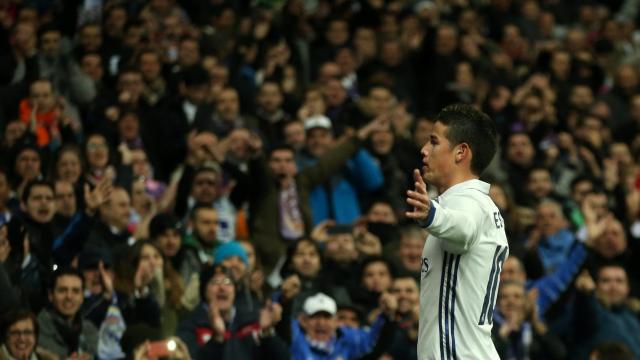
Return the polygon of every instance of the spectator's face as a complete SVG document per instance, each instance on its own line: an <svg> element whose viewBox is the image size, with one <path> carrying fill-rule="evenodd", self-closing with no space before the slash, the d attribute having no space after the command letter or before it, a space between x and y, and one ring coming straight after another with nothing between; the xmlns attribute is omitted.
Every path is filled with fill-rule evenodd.
<svg viewBox="0 0 640 360"><path fill-rule="evenodd" d="M21 22L16 25L15 42L13 45L18 51L24 52L31 49L35 49L37 40L35 34L34 26L30 23L25 22Z"/></svg>
<svg viewBox="0 0 640 360"><path fill-rule="evenodd" d="M338 52L335 57L335 62L339 66L341 75L347 75L353 73L357 67L356 60L353 53L351 49L345 48L341 48Z"/></svg>
<svg viewBox="0 0 640 360"><path fill-rule="evenodd" d="M178 231L174 229L168 229L163 233L157 236L155 240L157 245L160 249L165 257L170 258L174 257L179 251L181 247L181 237Z"/></svg>
<svg viewBox="0 0 640 360"><path fill-rule="evenodd" d="M7 330L7 336L5 344L9 353L13 359L29 359L32 355L36 346L36 340L35 327L32 319L28 318L19 320L9 326Z"/></svg>
<svg viewBox="0 0 640 360"><path fill-rule="evenodd" d="M498 308L501 313L506 316L516 314L523 313L525 310L525 290L523 285L515 284L508 284L500 287L498 298Z"/></svg>
<svg viewBox="0 0 640 360"><path fill-rule="evenodd" d="M140 254L140 262L147 262L152 269L156 270L162 270L164 265L164 260L160 252L153 246L145 243L142 247Z"/></svg>
<svg viewBox="0 0 640 360"><path fill-rule="evenodd" d="M110 12L107 18L105 23L105 27L106 31L110 34L117 34L123 31L127 21L127 11L123 8L116 8Z"/></svg>
<svg viewBox="0 0 640 360"><path fill-rule="evenodd" d="M619 87L623 89L628 91L632 91L636 88L638 84L637 73L632 66L625 65L621 66L616 74L615 84Z"/></svg>
<svg viewBox="0 0 640 360"><path fill-rule="evenodd" d="M339 65L334 62L326 62L319 69L317 82L321 84L326 84L330 80L339 78L341 75L341 71Z"/></svg>
<svg viewBox="0 0 640 360"><path fill-rule="evenodd" d="M549 195L553 190L553 185L550 174L547 170L537 169L529 174L527 185L527 190L533 197L537 199L541 199Z"/></svg>
<svg viewBox="0 0 640 360"><path fill-rule="evenodd" d="M311 89L306 92L305 97L304 103L303 105L307 107L308 111L308 115L313 115L324 114L326 110L326 105L323 97L321 92L317 89Z"/></svg>
<svg viewBox="0 0 640 360"><path fill-rule="evenodd" d="M419 272L422 264L422 253L426 236L420 236L416 235L407 235L403 236L400 243L399 252L400 261L406 269L412 272Z"/></svg>
<svg viewBox="0 0 640 360"><path fill-rule="evenodd" d="M194 222L194 229L197 236L199 240L203 242L205 245L212 246L216 243L217 239L217 235L218 217L217 212L213 209L199 209L195 215Z"/></svg>
<svg viewBox="0 0 640 360"><path fill-rule="evenodd" d="M336 317L324 312L319 312L310 316L306 316L306 320L302 323L308 337L312 340L322 342L329 341L334 335L338 326L338 322Z"/></svg>
<svg viewBox="0 0 640 360"><path fill-rule="evenodd" d="M6 127L4 136L4 140L9 147L14 145L16 141L22 137L26 131L26 125L19 120L17 121L12 121L8 123Z"/></svg>
<svg viewBox="0 0 640 360"><path fill-rule="evenodd" d="M58 181L55 183L55 187L56 209L57 213L63 216L70 217L74 215L77 209L75 192L73 186L70 182L64 181Z"/></svg>
<svg viewBox="0 0 640 360"><path fill-rule="evenodd" d="M82 71L90 77L95 82L101 81L104 71L102 64L102 60L99 55L91 54L89 55L85 55L82 59L80 64Z"/></svg>
<svg viewBox="0 0 640 360"><path fill-rule="evenodd" d="M102 38L101 29L99 26L95 26L87 26L80 31L80 36L79 40L82 47L85 51L98 51L102 44Z"/></svg>
<svg viewBox="0 0 640 360"><path fill-rule="evenodd" d="M223 274L216 274L208 281L206 292L206 300L209 304L214 303L217 308L221 311L229 311L233 306L235 298L235 288L232 279Z"/></svg>
<svg viewBox="0 0 640 360"><path fill-rule="evenodd" d="M144 53L140 58L140 63L139 67L143 77L147 82L155 81L157 79L161 76L161 65L160 60L157 54L153 53Z"/></svg>
<svg viewBox="0 0 640 360"><path fill-rule="evenodd" d="M152 172L151 166L149 162L146 154L144 150L132 150L131 153L131 160L132 170L134 177L143 177L146 179L151 179Z"/></svg>
<svg viewBox="0 0 640 360"><path fill-rule="evenodd" d="M355 310L348 308L338 309L336 316L337 318L338 327L346 327L356 329L360 328L360 321L357 313Z"/></svg>
<svg viewBox="0 0 640 360"><path fill-rule="evenodd" d="M522 266L522 265L518 259L510 255L504 263L502 271L500 275L500 281L515 281L522 282L526 281L526 275Z"/></svg>
<svg viewBox="0 0 640 360"><path fill-rule="evenodd" d="M132 113L125 113L122 117L118 122L118 131L121 138L125 140L132 141L139 137L139 120L138 116Z"/></svg>
<svg viewBox="0 0 640 360"><path fill-rule="evenodd" d="M455 50L457 46L457 35L455 31L452 27L447 26L443 26L438 29L436 37L436 43L435 47L436 51L439 55L451 55Z"/></svg>
<svg viewBox="0 0 640 360"><path fill-rule="evenodd" d="M303 123L299 121L295 121L290 123L285 126L284 130L285 142L296 149L301 149L304 145L306 141L306 136Z"/></svg>
<svg viewBox="0 0 640 360"><path fill-rule="evenodd" d="M567 32L565 39L567 49L570 53L574 54L585 49L587 44L586 40L586 36L583 30L577 29L572 29Z"/></svg>
<svg viewBox="0 0 640 360"><path fill-rule="evenodd" d="M349 263L355 260L358 255L355 245L355 241L352 234L337 234L329 236L329 237L325 251L325 255L329 258L339 263Z"/></svg>
<svg viewBox="0 0 640 360"><path fill-rule="evenodd" d="M127 92L130 94L132 99L137 99L139 95L143 92L144 86L143 78L141 73L135 72L127 72L119 76L118 87L121 92Z"/></svg>
<svg viewBox="0 0 640 360"><path fill-rule="evenodd" d="M618 162L619 165L628 166L633 163L633 158L630 151L629 146L625 143L621 142L611 143L609 151L612 159Z"/></svg>
<svg viewBox="0 0 640 360"><path fill-rule="evenodd" d="M363 272L362 279L363 286L368 290L377 293L382 293L388 290L391 286L393 280L386 264L382 262L374 262L367 265Z"/></svg>
<svg viewBox="0 0 640 360"><path fill-rule="evenodd" d="M201 202L203 203L210 204L214 202L218 196L218 191L217 187L218 183L218 177L216 173L212 171L201 171L194 177L192 191L192 195L197 202Z"/></svg>
<svg viewBox="0 0 640 360"><path fill-rule="evenodd" d="M381 202L373 204L367 214L367 222L379 222L387 224L396 224L397 220L392 208L389 204Z"/></svg>
<svg viewBox="0 0 640 360"><path fill-rule="evenodd" d="M61 33L57 31L50 31L43 34L41 38L41 49L43 54L47 57L52 58L57 56L59 52L61 37Z"/></svg>
<svg viewBox="0 0 640 360"><path fill-rule="evenodd" d="M317 251L316 247L306 241L302 241L297 247L292 258L292 265L294 270L303 276L309 278L315 278L321 268L320 255Z"/></svg>
<svg viewBox="0 0 640 360"><path fill-rule="evenodd" d="M347 99L347 93L344 87L338 79L332 79L328 80L323 88L324 95L328 106L330 107L334 107L342 105Z"/></svg>
<svg viewBox="0 0 640 360"><path fill-rule="evenodd" d="M550 66L553 73L558 79L567 79L569 75L571 68L571 59L569 53L562 51L558 51L553 54Z"/></svg>
<svg viewBox="0 0 640 360"><path fill-rule="evenodd" d="M640 95L634 95L631 100L630 115L633 120L637 123L640 122Z"/></svg>
<svg viewBox="0 0 640 360"><path fill-rule="evenodd" d="M368 96L369 103L371 108L371 112L373 116L377 116L389 111L390 111L392 106L394 102L394 98L392 94L388 89L381 87L376 87L371 89Z"/></svg>
<svg viewBox="0 0 640 360"><path fill-rule="evenodd" d="M625 233L621 223L616 220L608 223L603 234L596 240L595 246L597 253L607 259L611 259L625 252L627 248L627 241Z"/></svg>
<svg viewBox="0 0 640 360"><path fill-rule="evenodd" d="M82 270L82 272L86 289L93 295L98 295L102 293L104 289L100 272L96 265ZM105 264L104 267L108 277L113 281L114 275L112 270L109 265Z"/></svg>
<svg viewBox="0 0 640 360"><path fill-rule="evenodd" d="M575 184L574 188L572 190L572 199L578 204L582 204L583 201L586 195L592 191L593 191L593 183L588 180L584 180Z"/></svg>
<svg viewBox="0 0 640 360"><path fill-rule="evenodd" d="M390 154L393 148L394 142L394 133L390 130L383 130L374 132L371 137L371 143L374 153L380 155L385 155Z"/></svg>
<svg viewBox="0 0 640 360"><path fill-rule="evenodd" d="M218 113L222 119L228 121L232 121L236 119L239 114L239 100L238 95L236 91L232 89L226 89L219 94L217 101L216 108Z"/></svg>
<svg viewBox="0 0 640 360"><path fill-rule="evenodd" d="M276 150L271 154L269 162L269 167L274 176L279 180L290 179L294 177L297 172L297 168L294 160L294 156L292 152L288 150Z"/></svg>
<svg viewBox="0 0 640 360"><path fill-rule="evenodd" d="M559 207L554 204L544 203L539 205L537 211L537 224L538 228L542 233L543 235L548 236L555 234L558 231L564 226L564 221L563 216Z"/></svg>
<svg viewBox="0 0 640 360"><path fill-rule="evenodd" d="M321 157L332 146L333 142L333 136L330 130L323 128L312 128L307 131L306 136L306 145L307 149L313 156L317 157Z"/></svg>
<svg viewBox="0 0 640 360"><path fill-rule="evenodd" d="M354 35L354 45L356 52L361 58L368 59L375 57L377 51L376 46L376 35L374 30L369 28L358 28Z"/></svg>
<svg viewBox="0 0 640 360"><path fill-rule="evenodd" d="M129 222L131 202L128 194L123 188L117 188L112 191L110 200L99 209L107 225L115 227L121 231L125 230Z"/></svg>
<svg viewBox="0 0 640 360"><path fill-rule="evenodd" d="M87 161L89 165L95 168L103 168L107 166L109 159L109 149L106 140L103 136L98 135L90 137L87 141L86 148Z"/></svg>
<svg viewBox="0 0 640 360"><path fill-rule="evenodd" d="M41 172L40 170L41 162L39 154L33 149L26 149L19 153L16 159L16 163L15 168L16 172L22 179L27 180L34 180L39 176Z"/></svg>
<svg viewBox="0 0 640 360"><path fill-rule="evenodd" d="M582 85L578 85L573 87L571 92L569 100L572 107L577 110L582 111L587 111L593 103L594 99L592 90L588 86Z"/></svg>
<svg viewBox="0 0 640 360"><path fill-rule="evenodd" d="M32 107L37 107L37 113L43 113L51 111L55 108L56 100L51 83L48 81L37 81L31 85L30 92L30 101Z"/></svg>
<svg viewBox="0 0 640 360"><path fill-rule="evenodd" d="M532 144L530 139L527 135L523 134L513 134L509 139L507 145L507 152L506 156L508 160L517 165L524 166L528 166L532 161L535 155L535 151Z"/></svg>
<svg viewBox="0 0 640 360"><path fill-rule="evenodd" d="M261 88L257 98L258 105L267 113L270 114L274 113L279 109L283 102L283 98L279 88L275 83L265 83Z"/></svg>
<svg viewBox="0 0 640 360"><path fill-rule="evenodd" d="M55 208L54 195L52 189L48 186L33 186L28 197L25 205L27 214L36 222L42 224L49 223L55 214Z"/></svg>
<svg viewBox="0 0 640 360"><path fill-rule="evenodd" d="M331 45L336 46L344 45L347 41L349 37L348 25L346 21L337 20L329 23L329 25L325 34L327 42Z"/></svg>
<svg viewBox="0 0 640 360"><path fill-rule="evenodd" d="M230 271L235 281L238 281L244 278L247 273L247 266L242 259L238 256L230 256L222 261L222 265Z"/></svg>
<svg viewBox="0 0 640 360"><path fill-rule="evenodd" d="M596 293L600 299L604 300L608 305L619 305L624 303L628 297L629 289L627 274L623 267L615 266L605 266L599 272L596 287Z"/></svg>
<svg viewBox="0 0 640 360"><path fill-rule="evenodd" d="M414 278L408 277L403 277L395 280L391 289L392 294L396 296L398 304L398 312L401 314L407 314L411 312L418 303L419 299L419 291L418 286Z"/></svg>
<svg viewBox="0 0 640 360"><path fill-rule="evenodd" d="M178 61L182 67L188 67L194 65L200 61L200 50L199 46L197 42L193 40L185 40L180 43L178 55Z"/></svg>
<svg viewBox="0 0 640 360"><path fill-rule="evenodd" d="M74 318L83 303L83 294L82 281L80 277L72 275L63 275L58 278L53 289L49 294L49 298L55 310L66 318Z"/></svg>

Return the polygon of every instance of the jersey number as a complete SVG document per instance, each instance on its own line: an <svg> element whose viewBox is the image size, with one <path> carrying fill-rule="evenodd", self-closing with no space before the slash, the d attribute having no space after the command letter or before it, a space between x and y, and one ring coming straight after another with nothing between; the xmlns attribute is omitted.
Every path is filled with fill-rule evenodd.
<svg viewBox="0 0 640 360"><path fill-rule="evenodd" d="M499 245L496 249L493 258L491 271L487 285L481 313L478 325L492 324L494 307L495 307L495 302L497 295L497 288L502 267L508 251L508 247Z"/></svg>

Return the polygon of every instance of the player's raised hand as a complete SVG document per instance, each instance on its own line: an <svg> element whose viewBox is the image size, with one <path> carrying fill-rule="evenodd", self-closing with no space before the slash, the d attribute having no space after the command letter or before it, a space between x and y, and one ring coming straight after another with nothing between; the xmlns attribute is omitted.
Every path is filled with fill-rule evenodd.
<svg viewBox="0 0 640 360"><path fill-rule="evenodd" d="M422 177L420 170L416 169L414 171L414 190L407 190L407 203L413 207L413 211L407 211L405 214L406 217L419 221L426 221L431 204L427 190L427 186Z"/></svg>

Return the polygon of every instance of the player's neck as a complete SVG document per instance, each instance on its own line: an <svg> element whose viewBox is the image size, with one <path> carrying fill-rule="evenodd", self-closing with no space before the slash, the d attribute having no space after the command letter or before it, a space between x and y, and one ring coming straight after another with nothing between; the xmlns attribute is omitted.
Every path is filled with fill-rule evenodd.
<svg viewBox="0 0 640 360"><path fill-rule="evenodd" d="M454 172L447 182L441 186L438 187L438 192L440 195L453 186L466 181L470 180L474 180L479 178L478 176L470 172Z"/></svg>

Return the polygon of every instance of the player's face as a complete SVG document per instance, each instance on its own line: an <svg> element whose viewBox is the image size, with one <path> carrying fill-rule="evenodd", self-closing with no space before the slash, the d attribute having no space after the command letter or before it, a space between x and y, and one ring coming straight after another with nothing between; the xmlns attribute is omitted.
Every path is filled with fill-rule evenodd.
<svg viewBox="0 0 640 360"><path fill-rule="evenodd" d="M421 154L423 158L423 162L422 175L426 182L435 186L439 189L443 187L448 183L448 179L452 172L455 162L455 149L451 147L449 140L445 137L448 127L437 121L428 140L421 150Z"/></svg>

